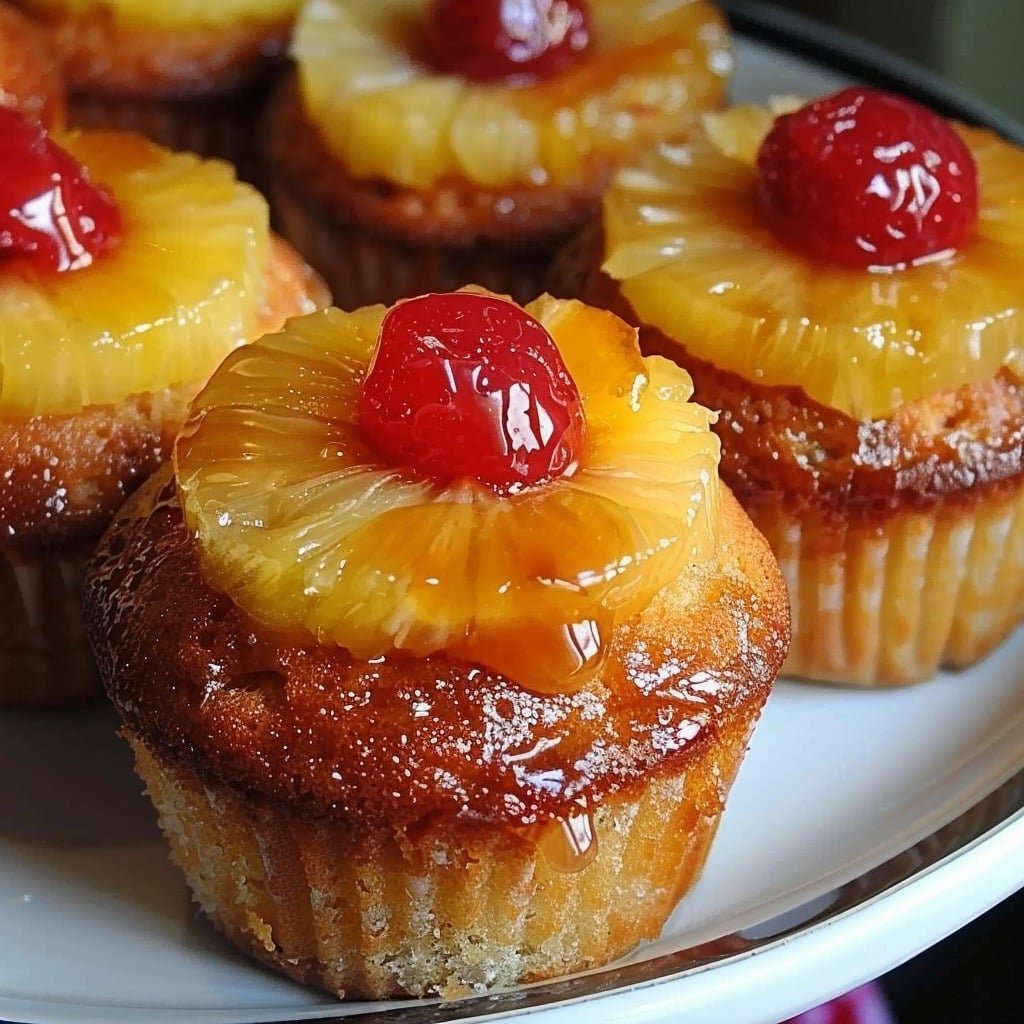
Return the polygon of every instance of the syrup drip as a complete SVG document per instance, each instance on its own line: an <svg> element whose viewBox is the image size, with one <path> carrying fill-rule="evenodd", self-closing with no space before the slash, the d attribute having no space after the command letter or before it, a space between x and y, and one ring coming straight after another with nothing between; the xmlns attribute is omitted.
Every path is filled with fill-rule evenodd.
<svg viewBox="0 0 1024 1024"><path fill-rule="evenodd" d="M566 819L551 822L543 826L538 843L539 851L546 862L556 870L566 873L575 873L589 866L596 858L598 846L593 817L589 810L583 809Z"/></svg>

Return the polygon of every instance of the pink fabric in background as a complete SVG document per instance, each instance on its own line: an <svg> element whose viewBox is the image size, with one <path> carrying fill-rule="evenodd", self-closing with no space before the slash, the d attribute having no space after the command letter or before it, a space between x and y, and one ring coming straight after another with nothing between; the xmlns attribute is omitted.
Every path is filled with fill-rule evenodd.
<svg viewBox="0 0 1024 1024"><path fill-rule="evenodd" d="M858 988L830 1002L814 1008L791 1019L785 1024L896 1024L882 990L877 983L872 982Z"/></svg>

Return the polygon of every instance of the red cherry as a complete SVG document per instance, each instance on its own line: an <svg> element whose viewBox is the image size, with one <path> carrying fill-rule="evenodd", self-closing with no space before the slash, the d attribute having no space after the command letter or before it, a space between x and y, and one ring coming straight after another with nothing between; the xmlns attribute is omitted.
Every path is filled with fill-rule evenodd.
<svg viewBox="0 0 1024 1024"><path fill-rule="evenodd" d="M977 177L973 157L963 140L942 117L905 98L855 86L813 102L776 120L757 153L757 191L761 208L777 232L824 259L858 267L898 267L962 246L972 232L978 212Z"/></svg>
<svg viewBox="0 0 1024 1024"><path fill-rule="evenodd" d="M429 8L427 33L428 45L435 64L444 72L456 74L475 82L531 82L555 75L571 66L586 50L590 41L589 15L584 0L432 0Z"/></svg>
<svg viewBox="0 0 1024 1024"><path fill-rule="evenodd" d="M585 431L580 395L550 335L538 321L510 301L470 291L423 296L399 302L384 316L376 349L359 397L359 421L366 439L393 465L409 466L441 483L468 477L501 489L569 474L575 467Z"/></svg>
<svg viewBox="0 0 1024 1024"><path fill-rule="evenodd" d="M85 169L65 150L51 140L43 127L11 109L0 108L0 243L0 256L23 256L49 269L60 271L80 269L90 265L96 257L116 245L121 233L121 212L107 191L91 182Z"/></svg>

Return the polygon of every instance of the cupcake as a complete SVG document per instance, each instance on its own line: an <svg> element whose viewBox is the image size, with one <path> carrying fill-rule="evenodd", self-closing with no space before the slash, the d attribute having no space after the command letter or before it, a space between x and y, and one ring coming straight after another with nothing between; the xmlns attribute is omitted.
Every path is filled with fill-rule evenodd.
<svg viewBox="0 0 1024 1024"><path fill-rule="evenodd" d="M251 188L239 185L227 164L169 152L136 135L98 132L47 133L14 111L0 109L0 153L4 168L0 199L0 304L4 328L0 341L0 666L0 704L61 703L85 700L96 688L83 632L78 594L84 561L120 503L165 457L190 401L220 359L232 348L325 301L322 287L292 251L268 233L266 203Z"/></svg>
<svg viewBox="0 0 1024 1024"><path fill-rule="evenodd" d="M542 274L557 243L595 211L613 168L653 141L686 132L700 112L721 103L731 65L727 28L714 7L699 0L533 0L515 5L489 0L400 0L372 5L349 0L310 0L299 15L293 47L298 72L272 100L265 130L270 195L284 234L322 272L344 309L479 281L526 301L540 294Z"/></svg>
<svg viewBox="0 0 1024 1024"><path fill-rule="evenodd" d="M615 182L605 201L602 242L582 241L566 263L578 289L608 303L641 328L645 350L669 354L692 373L697 400L721 412L716 428L723 441L722 475L773 547L788 583L793 610L793 640L786 673L861 686L886 686L930 678L940 666L964 667L983 657L1017 625L1024 610L1024 496L1020 466L1024 421L1022 284L1024 154L986 131L949 123L909 100L857 87L800 107L793 101L773 111L750 107L708 117L706 136L680 147L664 146Z"/></svg>
<svg viewBox="0 0 1024 1024"><path fill-rule="evenodd" d="M69 89L71 123L82 127L138 130L164 146L232 160L246 180L259 180L256 122L271 79L280 66L299 0L219 0L209 3L139 0L21 0L21 4L41 23L60 58Z"/></svg>
<svg viewBox="0 0 1024 1024"><path fill-rule="evenodd" d="M544 297L526 307L474 289L301 318L226 359L194 404L173 462L130 500L99 547L86 584L89 632L107 686L177 862L206 914L239 948L294 978L351 998L468 994L600 965L654 936L700 870L758 714L785 654L789 622L783 582L767 547L717 477L718 444L707 411L689 401L690 379L666 359L639 357L633 330L605 311Z"/></svg>
<svg viewBox="0 0 1024 1024"><path fill-rule="evenodd" d="M21 111L26 116L52 127L62 124L65 114L63 84L56 57L42 32L24 15L6 3L0 3L0 106Z"/></svg>

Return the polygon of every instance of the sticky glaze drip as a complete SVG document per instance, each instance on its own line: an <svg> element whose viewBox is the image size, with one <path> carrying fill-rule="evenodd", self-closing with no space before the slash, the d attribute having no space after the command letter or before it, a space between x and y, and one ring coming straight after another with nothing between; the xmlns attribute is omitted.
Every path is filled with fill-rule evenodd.
<svg viewBox="0 0 1024 1024"><path fill-rule="evenodd" d="M541 826L538 848L546 862L560 872L574 873L582 870L594 861L599 850L593 815L589 810L582 810L566 818Z"/></svg>

